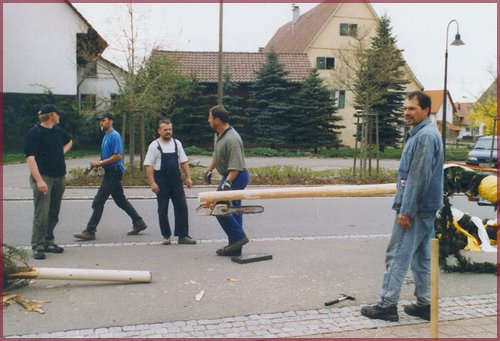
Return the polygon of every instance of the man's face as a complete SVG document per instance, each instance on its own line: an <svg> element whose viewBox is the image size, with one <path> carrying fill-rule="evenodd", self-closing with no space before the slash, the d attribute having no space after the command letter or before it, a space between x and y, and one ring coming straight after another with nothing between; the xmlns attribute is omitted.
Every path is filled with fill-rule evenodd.
<svg viewBox="0 0 500 341"><path fill-rule="evenodd" d="M53 124L57 124L60 123L60 116L57 112L53 112L49 114L49 118L52 120Z"/></svg>
<svg viewBox="0 0 500 341"><path fill-rule="evenodd" d="M158 129L158 133L162 139L168 141L172 138L173 130L172 124L169 124L161 123Z"/></svg>
<svg viewBox="0 0 500 341"><path fill-rule="evenodd" d="M213 130L216 130L216 123L211 111L209 111L208 122L210 126Z"/></svg>
<svg viewBox="0 0 500 341"><path fill-rule="evenodd" d="M106 132L110 130L112 126L112 120L106 117L106 118L101 119L99 120L99 124L101 131L102 131Z"/></svg>
<svg viewBox="0 0 500 341"><path fill-rule="evenodd" d="M412 99L405 99L404 105L403 110L404 108L404 118L407 125L411 126L415 126L427 118L430 108L423 110L418 103L417 97Z"/></svg>

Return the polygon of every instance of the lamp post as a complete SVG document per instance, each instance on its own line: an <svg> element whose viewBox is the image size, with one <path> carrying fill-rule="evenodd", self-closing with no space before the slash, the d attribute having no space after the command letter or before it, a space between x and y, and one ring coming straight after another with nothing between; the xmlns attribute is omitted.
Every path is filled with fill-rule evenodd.
<svg viewBox="0 0 500 341"><path fill-rule="evenodd" d="M446 150L446 125L447 103L447 75L448 53L448 34L450 26L453 22L457 24L457 32L455 36L455 40L449 45L458 46L464 45L464 42L461 40L459 32L459 25L457 21L453 19L448 23L446 37L445 63L444 87L443 101L442 124L442 133L443 151L444 157Z"/></svg>

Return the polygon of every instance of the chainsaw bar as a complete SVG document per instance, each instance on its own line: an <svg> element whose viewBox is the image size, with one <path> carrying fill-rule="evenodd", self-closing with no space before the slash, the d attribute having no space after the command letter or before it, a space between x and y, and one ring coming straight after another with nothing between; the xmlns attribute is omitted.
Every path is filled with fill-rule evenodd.
<svg viewBox="0 0 500 341"><path fill-rule="evenodd" d="M264 207L256 205L235 207L230 206L224 203L217 203L208 207L204 205L200 205L196 210L196 214L200 215L211 216L226 216L232 214L248 214L261 213L264 211Z"/></svg>

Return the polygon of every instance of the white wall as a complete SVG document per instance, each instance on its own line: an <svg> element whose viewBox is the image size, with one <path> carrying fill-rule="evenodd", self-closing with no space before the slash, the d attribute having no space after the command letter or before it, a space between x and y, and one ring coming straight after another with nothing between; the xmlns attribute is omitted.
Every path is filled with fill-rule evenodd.
<svg viewBox="0 0 500 341"><path fill-rule="evenodd" d="M96 94L97 108L100 109L105 109L109 103L112 94L118 94L120 90L119 86L117 82L124 83L125 79L125 71L101 59L97 64L97 77L88 77L84 79L80 87L80 94ZM82 69L79 72L81 78Z"/></svg>
<svg viewBox="0 0 500 341"><path fill-rule="evenodd" d="M47 87L55 94L68 95L75 95L77 84L76 59L76 33L86 33L88 27L66 3L3 3L3 92L8 93L43 93Z"/></svg>

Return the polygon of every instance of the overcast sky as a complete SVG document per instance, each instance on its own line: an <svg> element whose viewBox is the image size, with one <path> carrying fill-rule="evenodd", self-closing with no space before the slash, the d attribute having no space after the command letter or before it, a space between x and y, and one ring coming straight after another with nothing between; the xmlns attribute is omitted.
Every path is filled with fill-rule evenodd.
<svg viewBox="0 0 500 341"><path fill-rule="evenodd" d="M444 66L447 26L452 19L457 19L464 46L449 46L448 67L448 88L455 102L475 101L491 84L497 72L497 3L372 3L379 17L386 13L390 18L398 47L404 50L404 57L418 79L426 89L442 89L444 84ZM140 41L147 41L146 50L156 45L167 50L218 51L219 3L159 3L147 4L135 3L136 13L140 17L138 29ZM291 3L224 3L224 32L223 45L224 51L238 52L257 52L259 47L264 47L279 27L292 19ZM117 37L124 36L118 31L125 27L123 21L126 9L124 4L98 3L72 3L99 33L105 38L110 46L103 56L121 65L123 57L123 50ZM454 23L449 28L448 43L453 41L458 27ZM311 3L298 3L302 14L317 4Z"/></svg>

